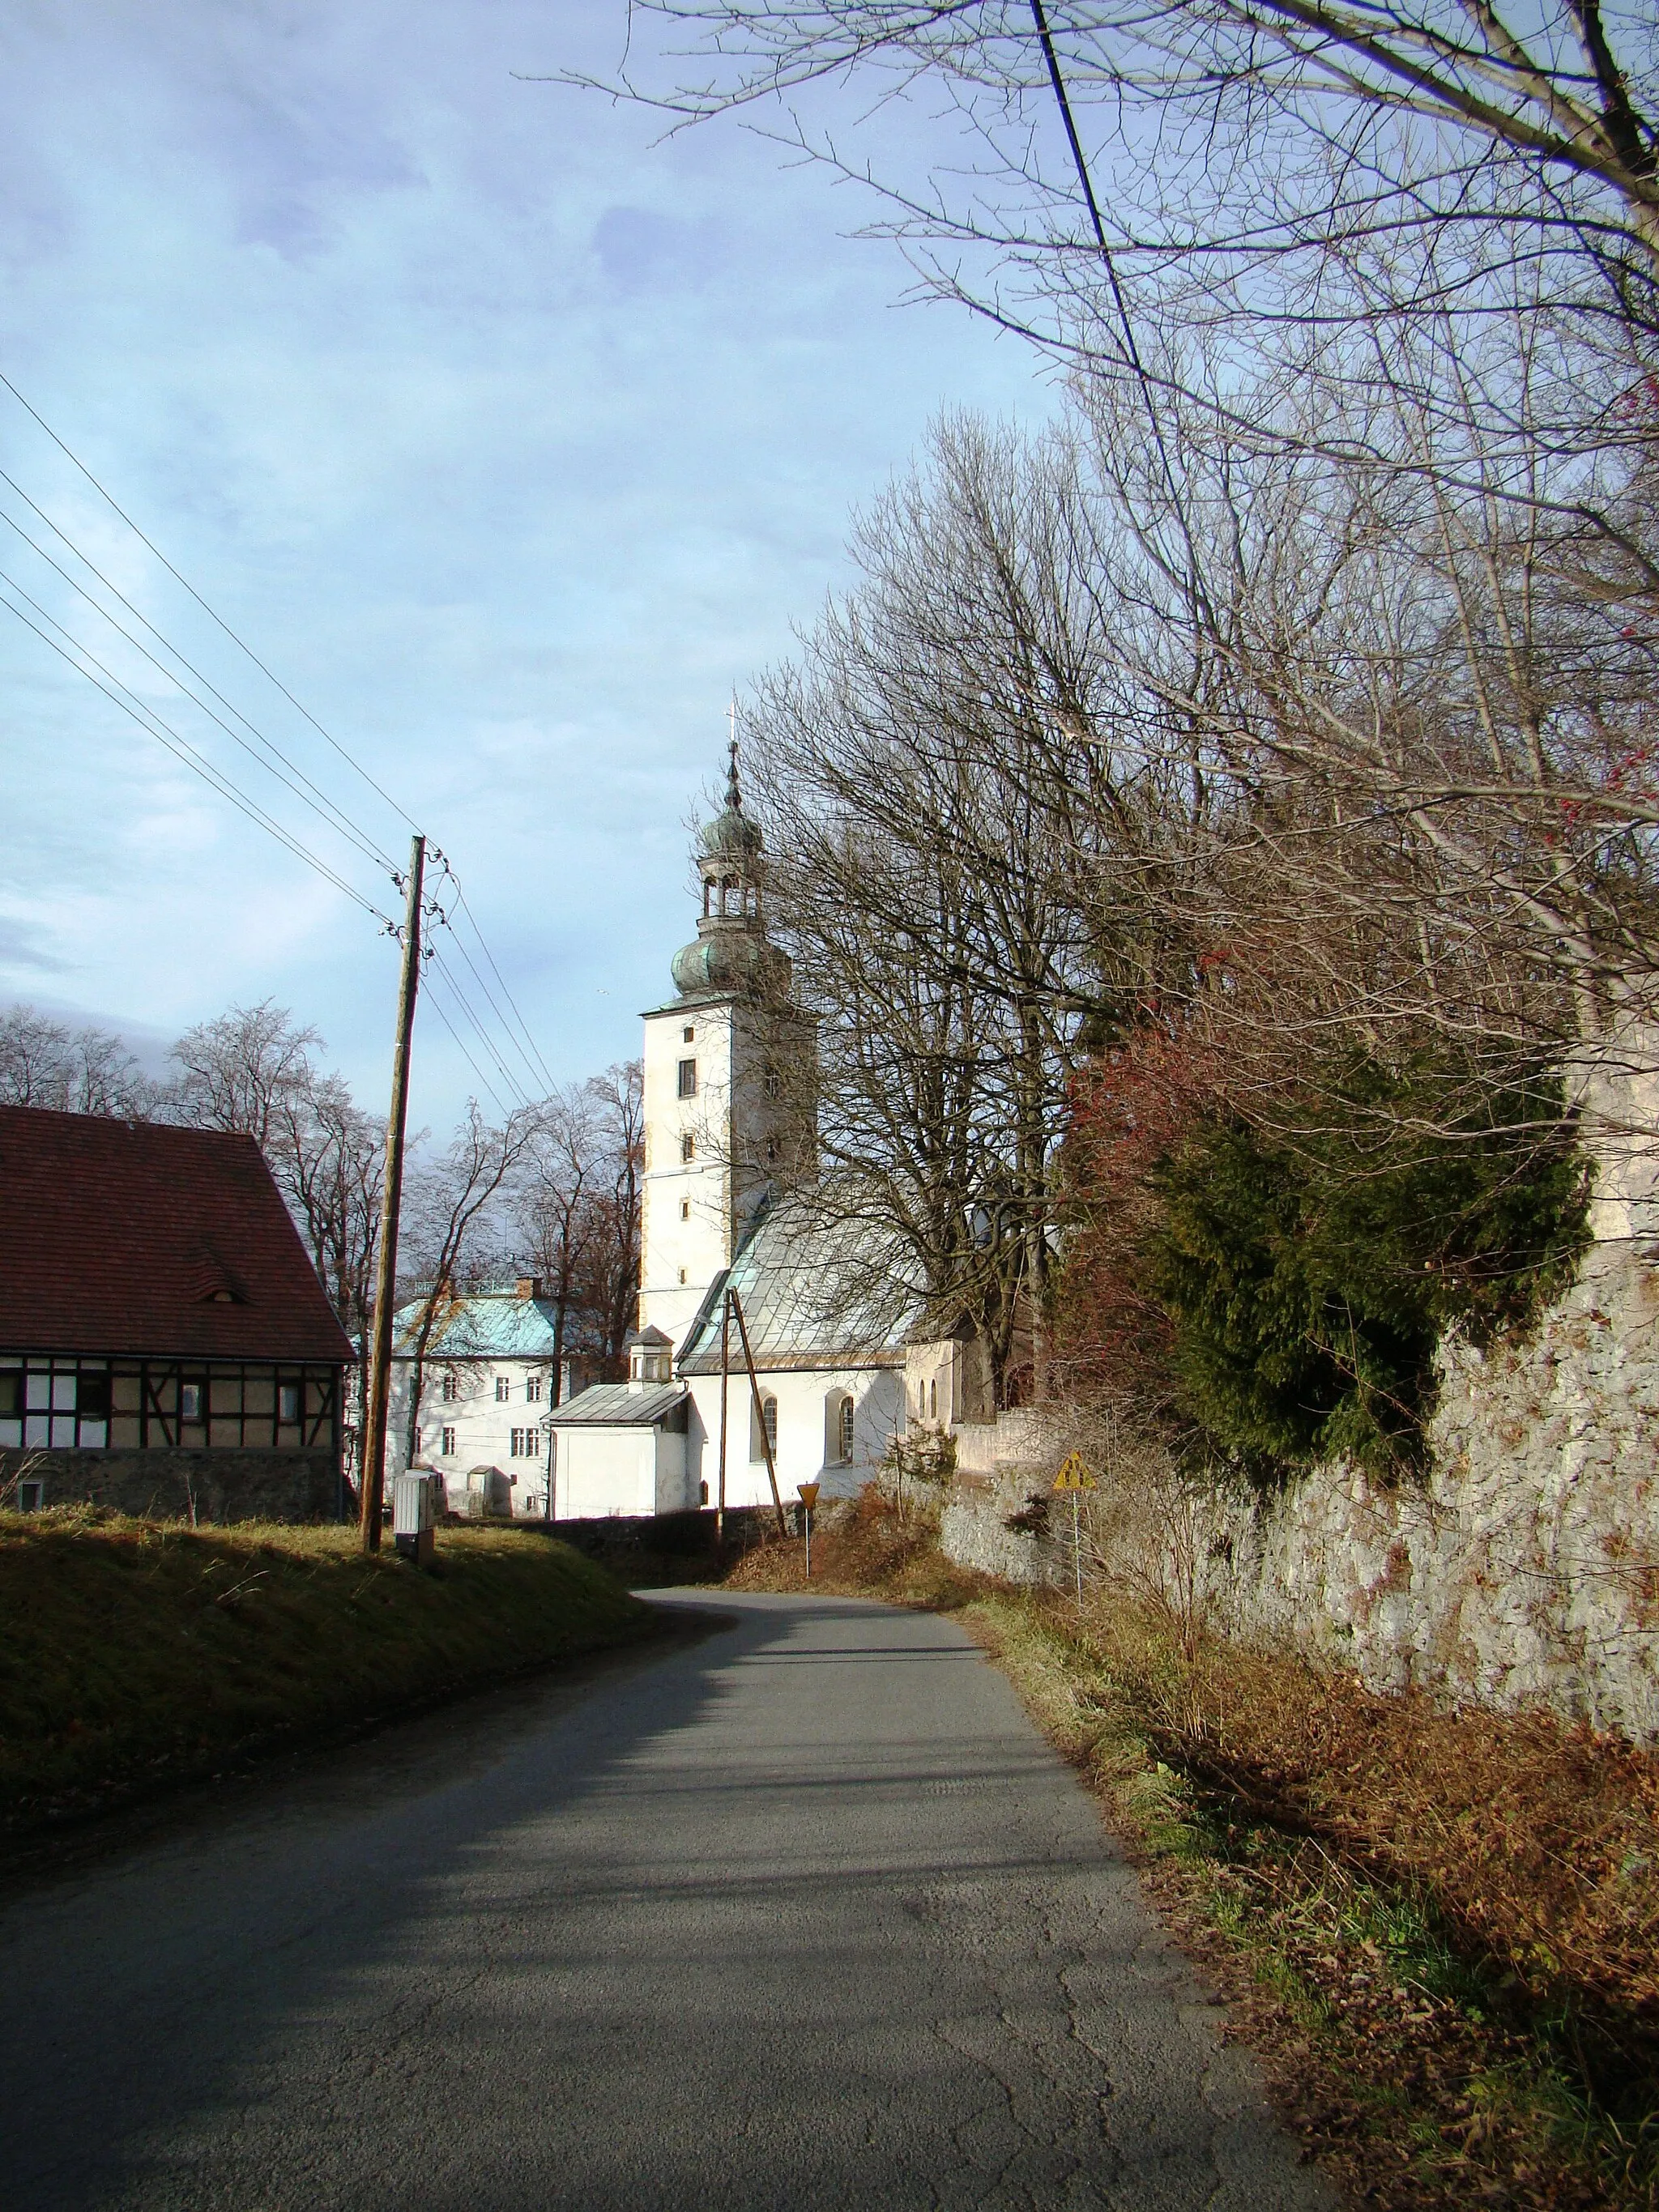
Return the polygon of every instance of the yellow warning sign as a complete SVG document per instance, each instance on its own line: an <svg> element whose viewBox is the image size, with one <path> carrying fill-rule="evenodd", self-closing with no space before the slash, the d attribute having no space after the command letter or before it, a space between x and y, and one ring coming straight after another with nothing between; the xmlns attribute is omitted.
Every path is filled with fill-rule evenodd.
<svg viewBox="0 0 1659 2212"><path fill-rule="evenodd" d="M1061 1463L1052 1486L1055 1492L1091 1491L1097 1487L1097 1478L1078 1452L1073 1451Z"/></svg>

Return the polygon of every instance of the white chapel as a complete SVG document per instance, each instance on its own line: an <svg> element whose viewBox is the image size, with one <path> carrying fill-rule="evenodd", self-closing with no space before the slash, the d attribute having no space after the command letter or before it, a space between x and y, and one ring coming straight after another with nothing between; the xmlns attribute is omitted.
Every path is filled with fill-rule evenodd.
<svg viewBox="0 0 1659 2212"><path fill-rule="evenodd" d="M766 1441L786 1504L805 1480L847 1495L868 1479L905 1423L905 1338L915 1301L856 1249L856 1234L830 1224L805 1192L812 1162L791 1156L793 1079L815 1048L811 1013L791 1002L789 960L766 937L763 836L743 806L733 743L724 809L702 833L698 856L702 909L696 938L671 963L676 996L644 1014L645 1156L640 1329L630 1346L630 1381L586 1389L552 1413L556 1517L652 1514L724 1503L732 1507L769 1504ZM757 1380L751 1382L735 1313L740 1310Z"/></svg>

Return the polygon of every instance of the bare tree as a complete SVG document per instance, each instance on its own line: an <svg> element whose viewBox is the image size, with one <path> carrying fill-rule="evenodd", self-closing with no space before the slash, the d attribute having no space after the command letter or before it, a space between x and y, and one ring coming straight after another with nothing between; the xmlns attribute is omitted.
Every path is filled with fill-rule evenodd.
<svg viewBox="0 0 1659 2212"><path fill-rule="evenodd" d="M40 1015L27 1005L15 1005L0 1017L0 1103L137 1120L149 1119L156 1109L158 1090L118 1036L90 1026L72 1030Z"/></svg>
<svg viewBox="0 0 1659 2212"><path fill-rule="evenodd" d="M518 1229L522 1251L544 1282L556 1310L556 1361L577 1350L595 1360L602 1372L614 1376L623 1368L624 1340L635 1323L640 1256L640 1178L642 1164L642 1079L640 1063L630 1061L554 1095L547 1102L523 1188Z"/></svg>
<svg viewBox="0 0 1659 2212"><path fill-rule="evenodd" d="M516 1109L499 1127L488 1122L474 1100L454 1136L441 1154L422 1162L409 1182L400 1229L400 1252L416 1285L412 1299L413 1315L398 1348L410 1361L404 1463L411 1465L416 1458L427 1353L435 1331L471 1275L483 1275L501 1255L517 1182L527 1166L542 1129L542 1108Z"/></svg>

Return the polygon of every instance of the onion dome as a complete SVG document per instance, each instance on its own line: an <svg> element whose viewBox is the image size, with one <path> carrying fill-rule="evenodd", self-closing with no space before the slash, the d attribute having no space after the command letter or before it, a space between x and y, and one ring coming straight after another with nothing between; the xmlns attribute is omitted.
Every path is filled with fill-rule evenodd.
<svg viewBox="0 0 1659 2212"><path fill-rule="evenodd" d="M787 994L793 968L787 956L751 931L716 928L681 949L672 959L671 972L677 988L684 996L745 994L781 997Z"/></svg>

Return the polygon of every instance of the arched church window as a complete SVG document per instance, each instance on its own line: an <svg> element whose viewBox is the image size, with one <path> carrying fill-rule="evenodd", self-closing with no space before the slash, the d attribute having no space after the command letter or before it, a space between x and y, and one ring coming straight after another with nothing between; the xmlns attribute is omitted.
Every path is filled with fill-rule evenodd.
<svg viewBox="0 0 1659 2212"><path fill-rule="evenodd" d="M852 1395L843 1389L830 1392L826 1401L825 1456L826 1463L844 1465L850 1462L854 1455L854 1402Z"/></svg>
<svg viewBox="0 0 1659 2212"><path fill-rule="evenodd" d="M750 1459L754 1462L764 1462L769 1444L775 1458L778 1434L778 1405L775 1396L768 1395L762 1399L759 1418L756 1418L751 1397L751 1417Z"/></svg>

